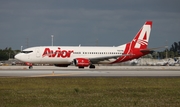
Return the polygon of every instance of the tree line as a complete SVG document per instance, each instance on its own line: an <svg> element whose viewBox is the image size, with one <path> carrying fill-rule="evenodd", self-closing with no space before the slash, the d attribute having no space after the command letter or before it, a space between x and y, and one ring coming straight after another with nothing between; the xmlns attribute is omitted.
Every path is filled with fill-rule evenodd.
<svg viewBox="0 0 180 107"><path fill-rule="evenodd" d="M158 52L154 52L152 53L152 57L158 59L156 58L162 59L167 58L171 58L180 57L180 41L178 42L174 42L169 49L165 47L166 49L164 51Z"/></svg>
<svg viewBox="0 0 180 107"><path fill-rule="evenodd" d="M0 49L0 61L9 60L7 59L14 58L15 55L21 51L19 50L13 50L9 47L10 48Z"/></svg>

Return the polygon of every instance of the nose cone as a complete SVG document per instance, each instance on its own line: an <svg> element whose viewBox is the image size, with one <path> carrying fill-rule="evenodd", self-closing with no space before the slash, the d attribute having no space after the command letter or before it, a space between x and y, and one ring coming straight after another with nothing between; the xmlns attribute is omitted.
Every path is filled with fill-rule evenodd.
<svg viewBox="0 0 180 107"><path fill-rule="evenodd" d="M18 54L16 56L15 54L15 59L20 60L21 60L21 56L22 55Z"/></svg>

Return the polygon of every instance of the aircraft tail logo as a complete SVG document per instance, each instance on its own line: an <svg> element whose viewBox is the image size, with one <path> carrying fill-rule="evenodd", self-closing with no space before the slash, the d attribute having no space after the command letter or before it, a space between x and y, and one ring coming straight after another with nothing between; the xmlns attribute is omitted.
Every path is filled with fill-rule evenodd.
<svg viewBox="0 0 180 107"><path fill-rule="evenodd" d="M149 39L152 26L152 21L146 21L145 23L136 35L132 41L127 43L124 45L122 46L125 46L124 53L125 54L127 55L125 56L120 57L115 61L113 63L126 61L136 58L138 58L148 53L147 51L147 53L143 53L140 51L148 49L147 48Z"/></svg>
<svg viewBox="0 0 180 107"><path fill-rule="evenodd" d="M152 21L147 21L139 31L136 35L134 39L132 41L132 48L146 49L147 48L149 39L152 26Z"/></svg>

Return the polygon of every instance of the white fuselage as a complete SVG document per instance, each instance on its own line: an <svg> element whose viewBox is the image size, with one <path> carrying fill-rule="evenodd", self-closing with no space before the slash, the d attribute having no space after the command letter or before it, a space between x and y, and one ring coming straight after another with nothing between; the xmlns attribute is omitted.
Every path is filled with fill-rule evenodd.
<svg viewBox="0 0 180 107"><path fill-rule="evenodd" d="M34 47L23 50L22 52L16 55L16 58L24 62L36 63L40 63L57 64L67 64L72 63L73 59L78 58L89 58L87 59L103 57L119 56L117 55L122 56L123 51L124 53L125 45L122 45L118 47L97 47L79 46L50 46ZM107 60L101 61L97 62L99 63L111 63L115 61L117 59L112 58Z"/></svg>

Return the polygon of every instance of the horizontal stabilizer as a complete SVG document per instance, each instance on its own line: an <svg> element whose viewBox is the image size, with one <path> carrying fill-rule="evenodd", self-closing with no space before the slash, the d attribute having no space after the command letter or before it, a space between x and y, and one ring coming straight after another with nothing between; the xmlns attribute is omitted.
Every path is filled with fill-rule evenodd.
<svg viewBox="0 0 180 107"><path fill-rule="evenodd" d="M158 49L165 48L165 46L161 46L163 47L152 48L142 49L139 51L144 52L148 52L153 51Z"/></svg>

